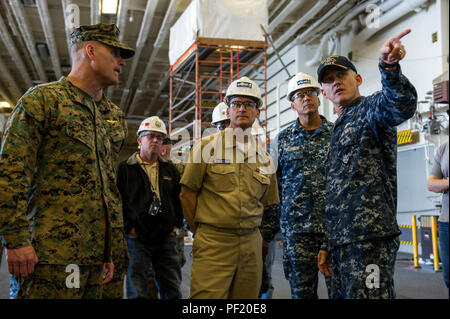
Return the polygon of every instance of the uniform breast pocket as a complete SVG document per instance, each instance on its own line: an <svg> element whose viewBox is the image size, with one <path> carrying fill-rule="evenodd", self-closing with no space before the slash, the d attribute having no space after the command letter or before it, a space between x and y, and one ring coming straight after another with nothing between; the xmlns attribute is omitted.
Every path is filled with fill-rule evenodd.
<svg viewBox="0 0 450 319"><path fill-rule="evenodd" d="M254 197L256 197L259 201L263 196L270 184L270 179L266 176L255 171L254 173L253 171L252 186L252 190Z"/></svg>
<svg viewBox="0 0 450 319"><path fill-rule="evenodd" d="M107 121L107 122L105 126L107 137L109 141L110 146L110 150L117 156L119 153L125 140L126 136L125 132L122 126L120 121Z"/></svg>
<svg viewBox="0 0 450 319"><path fill-rule="evenodd" d="M210 175L209 173L211 188L214 190L220 192L230 192L234 190L237 186L235 167L229 164L211 164L210 169Z"/></svg>
<svg viewBox="0 0 450 319"><path fill-rule="evenodd" d="M285 165L285 169L284 170L287 174L291 175L294 171L298 170L304 167L304 158L302 153L297 151L286 155Z"/></svg>
<svg viewBox="0 0 450 319"><path fill-rule="evenodd" d="M66 126L66 132L67 136L76 142L81 143L85 146L91 149L95 149L94 134L93 129L88 126L82 125L80 124L82 123L72 122L68 122Z"/></svg>
<svg viewBox="0 0 450 319"><path fill-rule="evenodd" d="M342 161L346 166L350 163L356 152L359 144L359 135L357 131L349 131L345 136L341 137L341 138L337 144L337 155L338 159Z"/></svg>

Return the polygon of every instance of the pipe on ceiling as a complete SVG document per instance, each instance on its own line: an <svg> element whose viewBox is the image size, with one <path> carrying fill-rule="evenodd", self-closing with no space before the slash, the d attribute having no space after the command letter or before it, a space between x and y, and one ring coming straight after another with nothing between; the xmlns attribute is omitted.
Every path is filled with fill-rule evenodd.
<svg viewBox="0 0 450 319"><path fill-rule="evenodd" d="M99 3L101 1L97 0L91 0L90 3L90 20L92 25L97 24L99 24L101 20L100 10Z"/></svg>
<svg viewBox="0 0 450 319"><path fill-rule="evenodd" d="M319 0L312 8L308 10L308 12L304 15L276 40L274 44L275 48L279 48L293 35L306 23L312 19L320 10L328 4L328 0ZM269 48L266 53L269 55L273 53L273 49Z"/></svg>
<svg viewBox="0 0 450 319"><path fill-rule="evenodd" d="M138 98L142 93L147 83L148 77L156 57L163 43L166 38L172 24L172 21L176 13L177 8L180 0L171 0L163 21L160 28L158 35L154 43L154 48L152 52L151 56L147 64L138 88L133 98L130 108L129 113L132 114L136 107Z"/></svg>
<svg viewBox="0 0 450 319"><path fill-rule="evenodd" d="M8 89L7 85L9 85L9 90L11 94L12 94L14 99L18 100L22 94L17 84L6 65L0 55L0 77L5 79L7 84L6 86Z"/></svg>
<svg viewBox="0 0 450 319"><path fill-rule="evenodd" d="M59 79L62 75L61 67L55 38L52 25L52 20L48 8L47 0L37 0L36 2L41 22L44 32L51 59L54 71L57 79Z"/></svg>
<svg viewBox="0 0 450 319"><path fill-rule="evenodd" d="M347 28L349 21L353 19L356 16L365 11L368 5L377 3L378 0L371 0L371 1L364 3L357 7L353 9L350 13L346 14L346 17L334 28L330 30L321 37L320 43L313 58L305 63L308 66L312 66L320 63L323 50L331 37L336 35L339 32L341 32Z"/></svg>
<svg viewBox="0 0 450 319"><path fill-rule="evenodd" d="M130 90L132 84L135 79L135 73L138 66L140 57L143 49L145 46L149 33L151 24L156 11L156 8L158 4L158 1L148 1L143 18L140 30L136 44L135 54L133 58L131 68L128 74L128 78L124 89L123 90L119 106L124 109Z"/></svg>
<svg viewBox="0 0 450 319"><path fill-rule="evenodd" d="M274 12L275 13L287 3L285 2L291 2L288 0L279 0L276 6L272 11L272 15L270 17L269 15L269 20L272 16L273 17ZM267 9L269 9L270 5L268 5Z"/></svg>
<svg viewBox="0 0 450 319"><path fill-rule="evenodd" d="M44 83L47 82L47 76L44 69L42 62L40 59L35 46L36 43L27 20L25 17L24 10L23 6L21 2L16 0L9 0L9 4L17 21L23 37L25 41L26 46L31 56L33 64L37 71L40 81Z"/></svg>
<svg viewBox="0 0 450 319"><path fill-rule="evenodd" d="M66 41L67 41L68 53L71 61L70 53L71 49L71 39L70 41L71 36L71 32L72 32L70 23L68 17L68 13L66 12L69 7L72 3L72 0L61 0L62 7L63 11L63 17L65 25Z"/></svg>
<svg viewBox="0 0 450 319"><path fill-rule="evenodd" d="M410 0L406 1L403 1L399 4L393 9L386 12L379 17L379 27L375 28L369 28L367 27L357 34L355 38L356 41L361 42L365 41L371 37L383 28L389 25L398 20L405 15L425 4L429 0Z"/></svg>
<svg viewBox="0 0 450 319"><path fill-rule="evenodd" d="M129 5L129 0L121 0L119 3L119 7L117 19L117 26L120 31L119 36L119 41L123 43L126 28L127 24L128 9ZM110 99L112 98L115 87L116 86L111 86L109 87L108 87L106 95ZM120 103L119 106L123 105L124 104Z"/></svg>
<svg viewBox="0 0 450 319"><path fill-rule="evenodd" d="M301 43L315 34L317 31L318 26L324 23L327 19L344 5L349 2L346 0L342 0L330 10L326 13L326 14L322 16L315 22L303 32L299 35L298 35L296 39L297 43Z"/></svg>
<svg viewBox="0 0 450 319"><path fill-rule="evenodd" d="M276 27L277 26L285 20L288 15L297 10L301 7L300 6L305 4L308 1L302 0L297 0L293 1L289 1L287 5L282 10L271 22L268 27L267 33L271 34L273 32Z"/></svg>
<svg viewBox="0 0 450 319"><path fill-rule="evenodd" d="M275 41L274 45L277 49L284 44L293 34L307 22L312 19L313 19L317 12L321 10L321 9L329 2L325 0L321 0L321 1L317 3L303 15L304 16L300 19L293 25L279 38ZM263 58L263 54L261 54L255 58L252 63L259 64ZM252 66L248 66L242 69L242 74L246 74L249 73ZM267 56L275 52L271 47L266 51ZM269 29L275 29L277 25L272 25L273 21L269 26Z"/></svg>
<svg viewBox="0 0 450 319"><path fill-rule="evenodd" d="M121 0L119 4L119 8L117 22L117 26L120 31L119 38L120 41L123 42L125 33L125 31L127 24L128 9L129 5L129 0Z"/></svg>
<svg viewBox="0 0 450 319"><path fill-rule="evenodd" d="M31 87L33 84L30 76L27 70L13 41L5 24L2 16L0 14L0 36L2 39L16 66L19 71L20 76L22 77L27 87Z"/></svg>

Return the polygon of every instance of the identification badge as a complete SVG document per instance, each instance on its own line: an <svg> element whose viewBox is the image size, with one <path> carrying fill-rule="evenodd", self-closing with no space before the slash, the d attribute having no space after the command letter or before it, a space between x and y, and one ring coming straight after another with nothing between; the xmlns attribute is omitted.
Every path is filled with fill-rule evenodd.
<svg viewBox="0 0 450 319"><path fill-rule="evenodd" d="M161 212L161 204L155 192L153 192L153 199L154 199L148 211L148 214L152 216L158 216Z"/></svg>
<svg viewBox="0 0 450 319"><path fill-rule="evenodd" d="M229 164L232 162L228 159L216 159L216 164Z"/></svg>

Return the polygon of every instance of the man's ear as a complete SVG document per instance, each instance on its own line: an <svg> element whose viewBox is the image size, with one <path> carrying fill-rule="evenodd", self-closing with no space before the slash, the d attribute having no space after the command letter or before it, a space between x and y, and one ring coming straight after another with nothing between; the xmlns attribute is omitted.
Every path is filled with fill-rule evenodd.
<svg viewBox="0 0 450 319"><path fill-rule="evenodd" d="M363 80L361 75L360 74L356 74L356 82L357 86L360 86L362 84Z"/></svg>
<svg viewBox="0 0 450 319"><path fill-rule="evenodd" d="M322 89L321 88L321 92L324 97L325 99L326 97L326 95L324 90ZM320 100L319 101L320 103Z"/></svg>
<svg viewBox="0 0 450 319"><path fill-rule="evenodd" d="M294 102L290 102L290 104L291 110L296 111Z"/></svg>
<svg viewBox="0 0 450 319"><path fill-rule="evenodd" d="M91 60L94 60L95 58L95 46L93 44L89 43L87 44L86 44L85 48L84 48L86 56Z"/></svg>

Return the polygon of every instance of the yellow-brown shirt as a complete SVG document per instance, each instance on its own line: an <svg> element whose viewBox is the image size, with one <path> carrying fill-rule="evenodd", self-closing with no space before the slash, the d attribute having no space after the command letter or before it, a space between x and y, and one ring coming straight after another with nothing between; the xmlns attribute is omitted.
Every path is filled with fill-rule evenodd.
<svg viewBox="0 0 450 319"><path fill-rule="evenodd" d="M253 137L249 136L249 141L247 145L250 151L242 150L237 143L229 138L232 133L232 129L228 129L203 139L195 144L191 151L189 161L186 165L184 173L180 183L197 193L197 206L195 216L195 222L208 224L216 227L236 229L252 229L260 226L265 206L273 205L279 202L277 183L272 159L269 154L257 145Z"/></svg>

